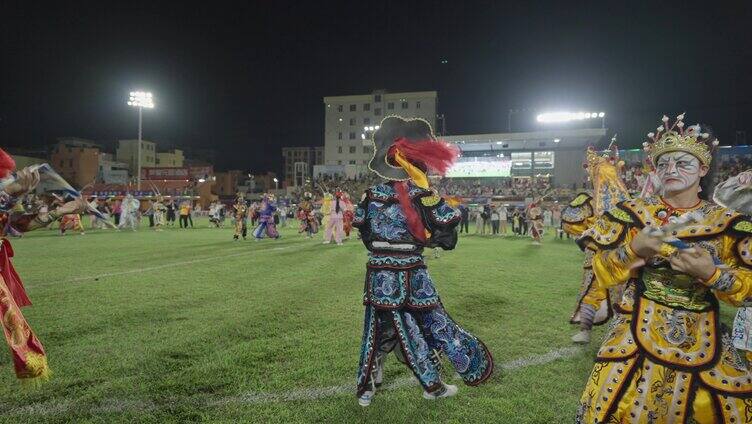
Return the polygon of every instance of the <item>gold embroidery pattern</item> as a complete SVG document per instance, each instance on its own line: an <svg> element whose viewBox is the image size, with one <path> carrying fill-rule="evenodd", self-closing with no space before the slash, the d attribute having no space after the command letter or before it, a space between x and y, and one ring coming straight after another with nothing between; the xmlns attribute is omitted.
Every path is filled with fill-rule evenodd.
<svg viewBox="0 0 752 424"><path fill-rule="evenodd" d="M676 371L666 368L662 368L656 381L651 384L650 390L653 397L655 410L651 411L654 419L661 417L666 417L668 413L670 403L672 399L676 381Z"/></svg>
<svg viewBox="0 0 752 424"><path fill-rule="evenodd" d="M695 335L697 328L697 318L688 314L686 311L678 310L667 310L663 309L657 316L659 317L659 323L656 328L665 341L682 349L690 349L697 341Z"/></svg>

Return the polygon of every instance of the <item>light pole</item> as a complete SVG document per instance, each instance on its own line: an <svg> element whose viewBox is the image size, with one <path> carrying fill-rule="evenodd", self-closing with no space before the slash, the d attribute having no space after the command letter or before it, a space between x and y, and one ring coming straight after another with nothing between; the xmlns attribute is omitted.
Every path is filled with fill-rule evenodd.
<svg viewBox="0 0 752 424"><path fill-rule="evenodd" d="M130 92L129 102L126 103L130 106L138 108L139 125L138 126L138 137L137 160L137 190L141 191L141 156L142 134L142 112L143 108L153 109L154 106L152 93L140 91Z"/></svg>
<svg viewBox="0 0 752 424"><path fill-rule="evenodd" d="M273 180L275 184L275 190L278 190L278 185L279 181L276 177L274 178L273 179Z"/></svg>

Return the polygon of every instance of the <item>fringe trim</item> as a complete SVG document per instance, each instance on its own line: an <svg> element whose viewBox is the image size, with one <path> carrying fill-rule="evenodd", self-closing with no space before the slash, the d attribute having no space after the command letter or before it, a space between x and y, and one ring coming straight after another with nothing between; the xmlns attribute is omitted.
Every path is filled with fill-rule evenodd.
<svg viewBox="0 0 752 424"><path fill-rule="evenodd" d="M36 387L50 379L52 372L48 364L46 356L33 352L29 352L26 356L25 368L26 368L23 376L19 376L20 381L25 385Z"/></svg>

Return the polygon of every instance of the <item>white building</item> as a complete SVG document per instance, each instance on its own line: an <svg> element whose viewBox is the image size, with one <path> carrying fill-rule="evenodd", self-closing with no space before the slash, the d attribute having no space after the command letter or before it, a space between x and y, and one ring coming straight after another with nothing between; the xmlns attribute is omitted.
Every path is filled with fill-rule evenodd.
<svg viewBox="0 0 752 424"><path fill-rule="evenodd" d="M130 171L131 175L138 175L138 140L119 140L116 155L117 162L123 162L127 164ZM148 168L155 167L156 163L156 144L150 141L142 140L141 143L141 155L140 168Z"/></svg>
<svg viewBox="0 0 752 424"><path fill-rule="evenodd" d="M325 166L315 166L314 175L323 173L345 175L355 175L367 172L367 165L373 154L371 143L364 143L363 137L366 132L365 128L378 125L385 116L396 115L408 118L423 118L431 124L435 132L437 97L436 91L416 92L390 93L380 90L370 94L360 95L324 97L325 110L324 159Z"/></svg>

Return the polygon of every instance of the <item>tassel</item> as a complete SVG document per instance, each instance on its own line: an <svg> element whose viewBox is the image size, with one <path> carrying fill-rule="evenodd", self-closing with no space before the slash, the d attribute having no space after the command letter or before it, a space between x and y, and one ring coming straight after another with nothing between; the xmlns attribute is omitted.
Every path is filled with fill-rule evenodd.
<svg viewBox="0 0 752 424"><path fill-rule="evenodd" d="M426 230L421 218L415 208L410 197L407 182L403 181L397 181L394 185L395 189L396 189L400 205L406 216L409 231L418 241L425 243L427 239L426 236Z"/></svg>

